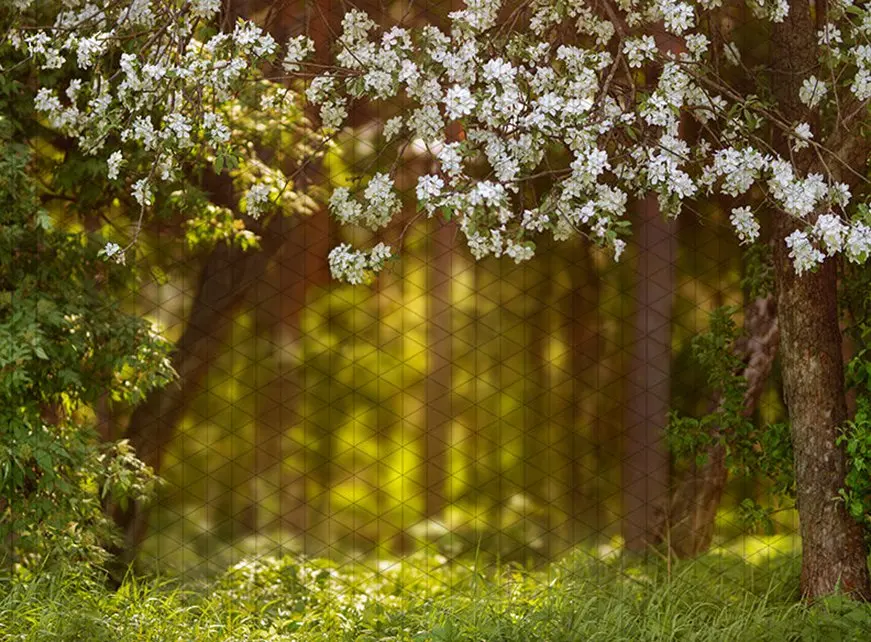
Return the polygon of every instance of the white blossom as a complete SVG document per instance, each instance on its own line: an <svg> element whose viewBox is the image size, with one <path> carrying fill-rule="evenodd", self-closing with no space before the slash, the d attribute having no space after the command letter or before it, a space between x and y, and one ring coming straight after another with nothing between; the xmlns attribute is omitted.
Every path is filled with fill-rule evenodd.
<svg viewBox="0 0 871 642"><path fill-rule="evenodd" d="M115 150L109 157L107 161L107 176L110 180L114 180L118 178L118 174L121 166L124 162L123 153L119 150Z"/></svg>
<svg viewBox="0 0 871 642"><path fill-rule="evenodd" d="M750 207L745 206L732 209L730 220L741 243L742 244L751 243L759 237L760 233L760 225L752 213Z"/></svg>
<svg viewBox="0 0 871 642"><path fill-rule="evenodd" d="M828 92L828 87L826 83L812 75L804 80L799 91L799 97L802 103L811 108L817 107Z"/></svg>
<svg viewBox="0 0 871 642"><path fill-rule="evenodd" d="M298 64L314 53L315 48L314 43L310 38L301 35L294 38L289 39L286 45L286 52L282 64L284 71L288 73L293 73L299 71L302 67Z"/></svg>
<svg viewBox="0 0 871 642"><path fill-rule="evenodd" d="M455 85L448 90L445 100L446 113L449 119L455 120L472 113L476 106L476 102L468 88L457 85Z"/></svg>
<svg viewBox="0 0 871 642"><path fill-rule="evenodd" d="M829 213L820 215L815 222L813 230L814 236L819 239L825 249L828 256L833 256L843 250L849 227L844 224L838 216L834 214Z"/></svg>
<svg viewBox="0 0 871 642"><path fill-rule="evenodd" d="M796 230L789 235L785 240L786 245L790 250L789 257L793 260L796 273L800 275L807 271L811 270L824 261L825 255L813 246L806 233L800 230Z"/></svg>
<svg viewBox="0 0 871 642"><path fill-rule="evenodd" d="M250 187L246 193L246 211L248 215L255 219L259 218L263 212L263 206L269 201L270 187L264 183L256 183Z"/></svg>
<svg viewBox="0 0 871 642"><path fill-rule="evenodd" d="M793 131L794 138L792 145L794 150L798 151L809 146L809 141L814 138L810 125L804 121L796 126Z"/></svg>

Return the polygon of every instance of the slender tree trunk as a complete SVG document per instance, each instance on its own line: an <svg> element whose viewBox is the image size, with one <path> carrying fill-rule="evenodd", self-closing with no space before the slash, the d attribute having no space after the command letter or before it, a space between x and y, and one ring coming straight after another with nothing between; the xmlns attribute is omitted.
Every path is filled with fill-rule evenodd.
<svg viewBox="0 0 871 642"><path fill-rule="evenodd" d="M451 329L451 291L453 242L456 226L441 224L437 230L431 234L431 251L430 280L428 290L429 327L428 332L428 373L425 386L426 406L424 455L425 519L436 519L446 506L448 457L450 424L452 416L451 403L452 336Z"/></svg>
<svg viewBox="0 0 871 642"><path fill-rule="evenodd" d="M675 268L677 241L675 223L663 219L656 197L651 195L640 203L640 220L637 228L638 258L635 293L636 303L633 355L629 372L623 471L624 522L623 529L626 550L642 552L660 540L662 524L667 504L669 461L664 442L664 431L669 407L671 350L670 342L672 306L675 284Z"/></svg>
<svg viewBox="0 0 871 642"><path fill-rule="evenodd" d="M803 595L812 600L841 590L860 598L871 599L871 587L861 526L847 512L838 494L845 480L846 454L835 443L847 415L841 338L838 313L836 263L829 259L813 273L796 274L784 239L799 227L795 220L782 211L774 215L774 266L784 388L792 431L798 507L803 550L801 588ZM789 122L814 121L813 117L799 100L799 88L806 75L817 66L818 45L808 2L801 0L790 0L789 13L784 21L773 25L771 46L772 86L784 116ZM841 127L827 143L830 149L849 160L855 150L858 133L846 131ZM795 159L802 170L818 170L816 155L807 153ZM781 133L776 142L781 154L789 157L788 142Z"/></svg>
<svg viewBox="0 0 871 642"><path fill-rule="evenodd" d="M566 424L570 432L569 445L571 471L569 477L569 503L571 519L570 543L575 544L589 531L600 534L605 527L605 520L601 518L601 507L596 500L600 478L595 472L598 466L604 467L604 463L594 450L604 441L605 428L599 406L602 384L598 375L603 355L603 336L599 326L600 302L599 278L588 247L584 245L578 249L582 256L573 267L573 289L571 297L572 323L571 327L573 394L574 403L569 407L570 415Z"/></svg>
<svg viewBox="0 0 871 642"><path fill-rule="evenodd" d="M708 550L713 537L716 513L721 501L728 477L725 458L726 450L722 442L718 441L707 448L704 462L700 465L693 463L678 485L672 497L667 526L669 530L668 539L673 552L680 558L694 557ZM744 399L744 415L748 417L754 413L773 365L777 350L779 335L773 296L755 300L747 309L744 324L746 336L735 348L746 364L741 374L747 383Z"/></svg>

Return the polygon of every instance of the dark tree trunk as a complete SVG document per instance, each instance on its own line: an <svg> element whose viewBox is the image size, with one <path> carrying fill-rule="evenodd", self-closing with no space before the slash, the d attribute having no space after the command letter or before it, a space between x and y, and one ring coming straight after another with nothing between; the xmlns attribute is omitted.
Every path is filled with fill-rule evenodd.
<svg viewBox="0 0 871 642"><path fill-rule="evenodd" d="M599 375L603 354L603 336L599 325L600 303L599 278L588 247L584 245L577 250L582 254L573 268L573 289L571 297L572 322L571 329L572 359L572 390L574 402L569 408L570 415L565 422L570 432L569 445L571 471L569 477L569 508L571 523L570 543L577 544L587 533L601 534L607 525L603 515L601 503L596 501L601 481L600 475L595 474L596 468L606 466L598 450L605 439L606 429L599 404L603 387Z"/></svg>
<svg viewBox="0 0 871 642"><path fill-rule="evenodd" d="M425 387L426 404L424 454L423 461L425 498L424 514L426 519L434 519L441 515L446 503L448 456L452 410L451 406L452 374L451 292L453 241L456 230L454 225L441 224L430 236L431 242L428 295L428 371Z"/></svg>
<svg viewBox="0 0 871 642"><path fill-rule="evenodd" d="M626 423L623 469L624 537L626 550L642 553L661 539L661 526L666 512L669 461L664 442L664 431L669 407L671 352L670 340L677 239L674 222L663 219L655 196L649 196L640 203L640 219L637 228L638 258L635 293L636 305L634 328L633 352L628 379Z"/></svg>
<svg viewBox="0 0 871 642"><path fill-rule="evenodd" d="M693 557L708 550L713 537L716 513L719 506L728 477L726 465L726 448L720 440L706 448L704 464L693 463L676 488L672 497L667 525L668 533L667 539L674 554L681 558ZM735 348L746 363L742 375L747 384L744 400L744 414L747 418L754 413L773 365L777 350L779 336L773 297L755 300L746 310L744 324L746 336Z"/></svg>
<svg viewBox="0 0 871 642"><path fill-rule="evenodd" d="M203 269L191 313L171 359L179 378L167 386L151 393L143 403L135 409L129 421L125 436L134 448L139 459L159 473L166 450L174 435L178 424L189 403L198 392L211 364L220 352L226 328L249 290L264 273L268 264L280 247L287 232L297 222L278 216L260 232L262 250L246 252L223 245L216 247L209 256ZM120 550L114 551L124 565L133 560L147 529L148 507L138 502L132 502L125 511L118 506L110 506L110 513L123 532L124 542Z"/></svg>
<svg viewBox="0 0 871 642"><path fill-rule="evenodd" d="M838 589L871 599L871 589L861 526L848 513L839 496L846 474L846 455L836 444L840 428L847 416L836 291L836 270L834 261L828 261L814 274L796 275L783 239L797 227L790 217L779 214L776 228L775 271L777 283L778 320L781 330L781 357L785 393L791 425L803 556L801 582L803 595L812 599L833 593Z"/></svg>
<svg viewBox="0 0 871 642"><path fill-rule="evenodd" d="M836 264L829 258L815 273L796 274L784 239L799 227L793 218L782 212L774 215L774 266L784 388L791 426L803 553L801 587L803 595L811 600L842 590L858 598L871 599L871 589L861 526L847 512L838 494L845 480L846 454L835 443L847 415L841 338L838 313ZM790 0L790 9L785 21L773 25L771 55L774 93L787 122L815 121L798 99L800 83L817 65L818 47L809 5L801 0ZM827 142L828 147L849 163L860 147L855 140L859 134L841 126ZM802 169L820 171L815 154L806 153L795 160ZM781 134L776 141L781 154L789 157L788 143Z"/></svg>

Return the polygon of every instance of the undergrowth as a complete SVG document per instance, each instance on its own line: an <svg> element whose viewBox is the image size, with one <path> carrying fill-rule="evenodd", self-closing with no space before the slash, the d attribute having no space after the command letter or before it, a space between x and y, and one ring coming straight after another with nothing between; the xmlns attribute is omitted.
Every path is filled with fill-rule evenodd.
<svg viewBox="0 0 871 642"><path fill-rule="evenodd" d="M605 559L580 551L540 571L528 571L514 565L481 569L474 562L448 561L438 556L338 566L329 562L291 557L254 559L239 563L214 580L195 582L129 576L118 591L109 590L98 572L71 568L41 572L28 579L5 580L0 588L0 638L6 640L115 642L134 641L287 641L424 642L523 641L724 640L867 640L871 625L871 608L837 596L813 607L798 602L798 561L794 555L773 556L757 565L724 550L689 562L638 561L615 555Z"/></svg>

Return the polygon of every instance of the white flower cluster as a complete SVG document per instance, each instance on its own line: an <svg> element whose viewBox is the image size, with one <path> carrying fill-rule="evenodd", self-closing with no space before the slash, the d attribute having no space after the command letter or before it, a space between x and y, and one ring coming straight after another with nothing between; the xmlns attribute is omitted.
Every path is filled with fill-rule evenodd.
<svg viewBox="0 0 871 642"><path fill-rule="evenodd" d="M355 250L348 244L342 244L332 249L328 256L328 263L333 278L347 282L353 285L365 283L372 274L381 270L386 262L392 255L390 247L382 243L378 243L375 247L368 251Z"/></svg>
<svg viewBox="0 0 871 642"><path fill-rule="evenodd" d="M733 209L730 217L730 221L735 229L735 231L742 244L751 243L759 237L760 233L760 227L759 223L753 215L750 207L744 206Z"/></svg>
<svg viewBox="0 0 871 642"><path fill-rule="evenodd" d="M341 223L362 225L373 230L379 229L387 225L395 214L401 209L401 201L393 189L393 184L389 175L381 173L374 176L368 184L363 195L365 202L365 206L353 196L348 188L342 187L335 189L330 199L330 211Z"/></svg>
<svg viewBox="0 0 871 642"><path fill-rule="evenodd" d="M263 183L256 183L250 187L246 194L246 210L248 215L255 219L259 218L262 214L264 210L264 206L269 202L270 191L270 187Z"/></svg>
<svg viewBox="0 0 871 642"><path fill-rule="evenodd" d="M67 86L59 85L46 73L47 84L38 88L33 105L51 127L74 139L86 154L99 155L110 140L121 140L122 147L110 150L105 158L107 177L130 185L130 195L143 208L151 205L161 182L174 181L185 159L203 142L214 152L224 152L231 142L231 132L219 110L225 102L232 101L242 83L258 78L257 64L278 50L274 39L255 24L240 20L229 33L219 32L204 42L197 39L200 22L212 20L220 9L221 0L192 0L177 11L169 5L149 0L130 0L96 4L76 2L63 2L50 27L13 32L10 42L24 55L31 57L38 69L49 71L66 68ZM293 40L288 43L289 59L311 53L310 41ZM247 196L249 213L256 216L260 212L262 187L255 186ZM127 162L135 156L138 163Z"/></svg>
<svg viewBox="0 0 871 642"><path fill-rule="evenodd" d="M803 81L802 85L799 91L799 97L802 103L811 108L816 108L828 93L828 84L812 75Z"/></svg>
<svg viewBox="0 0 871 642"><path fill-rule="evenodd" d="M797 274L812 270L825 259L825 255L812 244L806 233L800 230L796 230L788 236L785 240L787 247L791 250L789 256L793 260Z"/></svg>
<svg viewBox="0 0 871 642"><path fill-rule="evenodd" d="M455 217L474 257L509 255L516 260L527 260L534 251L534 235L551 232L558 241L579 233L612 248L617 259L625 249L623 217L629 194L654 192L665 212L677 215L683 202L705 190L733 197L756 197L752 189L761 186L775 207L806 221L823 209L844 208L851 202L847 187L820 174L798 175L789 160L757 150L756 132L764 118L740 120L733 116L736 98L725 99L700 81L712 43L704 33L694 32L700 12L718 6L718 0L655 0L640 9L632 2L620 4L630 28L658 22L686 45L683 53L674 52L672 41L640 30L622 41L620 62L603 48L530 41L527 33L509 34L502 47L489 38L502 4L497 0L476 0L452 15L452 30L447 34L429 25L415 32L394 28L379 35L376 25L358 10L346 15L338 60L350 78L341 83L334 69L313 81L308 96L323 107L348 104L347 99L410 100L412 105L386 123L383 132L386 141L405 134L421 148L431 150L438 161L437 171L419 177L414 193L421 208L431 216L440 207ZM612 41L615 27L578 3L535 0L530 10L532 32L543 36L551 27L569 22L601 46ZM850 251L847 238L865 239L858 226L844 219L841 230L824 215L814 218L819 229L807 237L807 247L795 236L790 247L798 270L806 270L820 253L847 252L858 260L865 250ZM340 187L330 202L339 220L377 227L389 218ZM611 94L613 74L650 65L659 70L652 92L639 92L636 104L629 103L624 87ZM539 176L542 160L558 144L569 159L567 168L551 172L549 186L532 209L526 202L525 183ZM762 232L750 206L733 208L729 218L741 243L754 243ZM832 90L824 80L812 75L804 80L798 98L810 108L819 108ZM783 20L789 8L785 0L751 0L756 15L775 22ZM688 115L721 134L690 143L684 137L682 119ZM793 152L805 149L815 141L809 122L799 122L788 135ZM828 24L818 34L824 46L837 47L848 40L842 25ZM446 140L447 122L463 120L464 140ZM742 64L737 44L727 43L724 54L733 65ZM871 50L854 49L853 59L860 69L871 60ZM373 182L372 195L383 192L384 176ZM633 133L624 144L610 151L625 132Z"/></svg>
<svg viewBox="0 0 871 642"><path fill-rule="evenodd" d="M655 193L664 212L677 215L684 202L706 191L754 202L731 210L730 220L741 243L755 242L762 232L752 212L761 200L803 221L788 243L797 270L805 271L838 252L857 262L869 257L869 228L845 217L855 201L846 186L819 170L800 170L761 144L781 122L772 122L756 97L738 95L717 77L720 52L714 52L704 18L721 0L619 0L620 25L582 1L537 0L516 9L523 19L505 21L502 0L466 0L464 7L450 14L450 29L381 27L359 9L346 13L336 43L336 64L310 80L305 95L317 107L325 132L341 129L355 100L385 101L405 106L384 124L382 137L431 151L437 162L413 189L421 208L431 216L439 208L454 217L475 257L507 255L518 262L532 257L536 235L549 233L561 240L578 233L612 249L617 259L625 249L625 208L630 196ZM257 76L257 64L280 50L271 36L246 20L198 42L194 26L215 16L220 0L191 0L170 10L157 0L124 0L103 5L71 1L55 15L53 27L12 33L10 43L44 70L74 69L72 83L40 86L33 103L51 127L77 140L86 153L98 153L109 140L122 140L122 147L106 152L107 177L131 184L131 195L144 207L152 202L160 181L171 180L185 157L204 146L217 153L231 144L231 130L219 108ZM871 16L865 6L847 1L833 5L816 38L824 54L796 96L813 114L783 130L793 151L824 145L829 102L834 104L846 86L861 101L871 97ZM389 173L377 173L355 193L341 186L330 197L330 210L341 222L379 229L402 208ZM358 254L348 249L333 255L334 272L359 280L382 264L383 252ZM289 38L278 61L285 74L299 75L315 47L308 37ZM788 0L747 0L754 14L769 21L783 21L789 9ZM266 183L253 185L246 195L248 212L257 216L270 198ZM727 62L742 66L738 45L728 41L721 50ZM144 152L151 162L149 175L126 175ZM564 31L582 36L555 44L553 36ZM147 32L141 49L123 44ZM703 126L685 127L690 118Z"/></svg>

